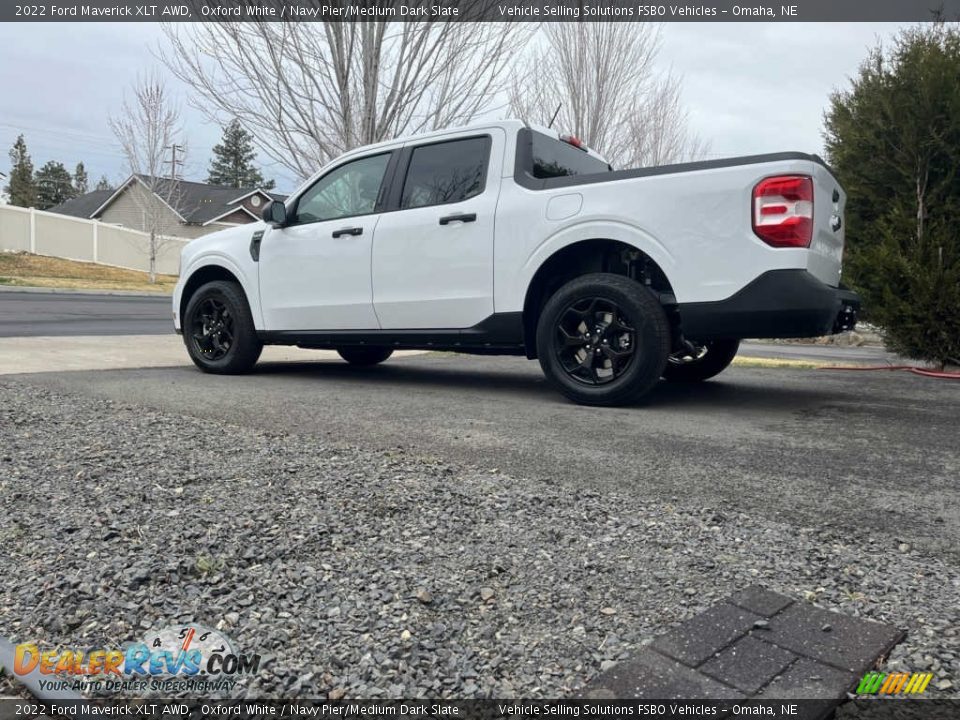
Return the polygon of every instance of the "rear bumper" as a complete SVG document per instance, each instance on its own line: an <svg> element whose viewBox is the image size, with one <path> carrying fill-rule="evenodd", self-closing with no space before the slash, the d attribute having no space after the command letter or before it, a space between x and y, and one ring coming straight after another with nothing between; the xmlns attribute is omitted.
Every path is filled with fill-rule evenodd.
<svg viewBox="0 0 960 720"><path fill-rule="evenodd" d="M841 332L854 327L860 304L859 296L848 290L828 286L805 270L790 269L767 271L728 299L715 302L685 303L678 306L683 335L688 339L697 340L724 338L782 338L813 337Z"/></svg>

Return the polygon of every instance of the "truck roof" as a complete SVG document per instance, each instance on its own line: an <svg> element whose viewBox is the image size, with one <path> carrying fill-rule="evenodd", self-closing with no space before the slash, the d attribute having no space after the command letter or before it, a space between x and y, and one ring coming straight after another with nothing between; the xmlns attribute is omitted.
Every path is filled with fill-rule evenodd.
<svg viewBox="0 0 960 720"><path fill-rule="evenodd" d="M348 151L339 157L341 158L361 152L365 152L371 149L387 149L398 146L410 141L444 137L453 134L459 134L471 131L498 127L504 129L507 133L516 132L527 126L523 121L515 119L507 119L473 123L467 125L448 128L422 133L406 135L377 143L358 147Z"/></svg>
<svg viewBox="0 0 960 720"><path fill-rule="evenodd" d="M529 124L519 119L503 119L472 123L468 125L452 127L423 133L411 134L374 144L361 146L350 150L334 160L339 160L361 152L366 152L372 149L391 149L413 140L438 139L451 135L466 133L476 130L495 128L501 128L509 135L517 133L521 129L528 127L532 130L562 141L563 137L557 130L534 124ZM608 161L594 150L584 145L583 149L593 157L605 163Z"/></svg>

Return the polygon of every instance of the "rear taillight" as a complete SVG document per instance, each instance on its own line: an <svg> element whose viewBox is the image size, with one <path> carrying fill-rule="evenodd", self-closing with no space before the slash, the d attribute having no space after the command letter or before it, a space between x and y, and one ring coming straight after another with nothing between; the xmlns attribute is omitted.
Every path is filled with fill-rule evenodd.
<svg viewBox="0 0 960 720"><path fill-rule="evenodd" d="M812 178L807 176L791 175L766 178L755 186L753 192L753 231L766 243L774 247L809 247L812 239L813 221L813 185Z"/></svg>

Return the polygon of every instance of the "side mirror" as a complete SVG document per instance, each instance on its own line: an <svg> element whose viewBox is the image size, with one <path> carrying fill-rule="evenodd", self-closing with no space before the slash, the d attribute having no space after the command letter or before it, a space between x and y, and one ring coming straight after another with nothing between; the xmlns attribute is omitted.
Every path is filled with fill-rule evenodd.
<svg viewBox="0 0 960 720"><path fill-rule="evenodd" d="M286 209L284 203L277 201L271 201L264 209L262 215L262 219L267 223L275 227L283 226L287 222Z"/></svg>

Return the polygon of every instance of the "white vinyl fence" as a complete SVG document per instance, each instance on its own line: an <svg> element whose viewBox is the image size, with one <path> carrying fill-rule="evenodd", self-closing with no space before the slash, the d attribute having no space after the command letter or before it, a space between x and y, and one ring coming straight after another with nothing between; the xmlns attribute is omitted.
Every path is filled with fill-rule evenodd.
<svg viewBox="0 0 960 720"><path fill-rule="evenodd" d="M7 205L0 205L0 250L21 250L36 254L96 263L149 272L149 234L95 221ZM179 273L180 251L189 240L164 236L157 258L157 269L159 273L175 275Z"/></svg>

